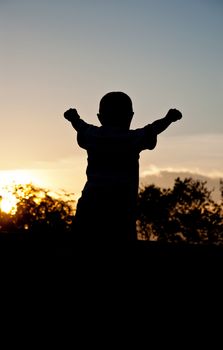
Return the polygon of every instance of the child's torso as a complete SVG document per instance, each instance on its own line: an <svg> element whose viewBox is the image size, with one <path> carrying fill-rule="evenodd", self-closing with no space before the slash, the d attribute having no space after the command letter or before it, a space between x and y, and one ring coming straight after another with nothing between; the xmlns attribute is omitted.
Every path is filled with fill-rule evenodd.
<svg viewBox="0 0 223 350"><path fill-rule="evenodd" d="M88 165L86 173L87 175L87 181L86 188L91 189L89 188L114 189L119 189L124 187L135 192L138 188L139 168L139 152L135 144L135 139L132 131L125 131L109 128L102 127L100 128L93 128L87 140Z"/></svg>

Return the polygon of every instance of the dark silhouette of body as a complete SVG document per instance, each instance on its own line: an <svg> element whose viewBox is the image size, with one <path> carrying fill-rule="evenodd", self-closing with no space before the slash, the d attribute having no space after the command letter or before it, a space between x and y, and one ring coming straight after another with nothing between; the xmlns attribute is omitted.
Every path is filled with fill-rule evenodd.
<svg viewBox="0 0 223 350"><path fill-rule="evenodd" d="M88 155L87 180L80 199L78 201L74 223L74 232L77 238L82 238L92 240L99 239L108 241L133 241L137 239L136 230L136 210L139 180L139 156L141 151L147 149L151 150L155 148L157 141L157 135L162 132L173 122L182 118L182 114L177 109L170 109L165 117L143 127L135 130L130 130L131 121L134 114L131 100L129 96L122 92L109 92L100 101L98 117L102 127L93 126L87 123L79 116L76 110L71 108L64 113L64 117L69 121L77 132L77 139L79 146L85 149Z"/></svg>

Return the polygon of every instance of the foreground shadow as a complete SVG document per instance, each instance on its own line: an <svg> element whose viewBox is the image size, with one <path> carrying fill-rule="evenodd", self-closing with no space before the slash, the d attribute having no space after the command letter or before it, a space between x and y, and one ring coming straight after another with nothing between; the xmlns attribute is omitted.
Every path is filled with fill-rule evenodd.
<svg viewBox="0 0 223 350"><path fill-rule="evenodd" d="M26 235L24 233L18 234L18 232L9 234L0 234L0 259L22 259L28 257L32 259L44 258L48 259L60 257L65 257L74 260L79 258L94 261L102 259L106 260L125 259L131 260L137 263L142 262L150 264L154 267L156 263L165 262L165 264L173 262L180 264L180 262L189 264L196 263L210 262L210 259L218 259L223 261L223 246L219 245L209 244L170 243L136 240L138 241L131 241L96 239L78 239L70 232L68 233L52 232L33 233Z"/></svg>

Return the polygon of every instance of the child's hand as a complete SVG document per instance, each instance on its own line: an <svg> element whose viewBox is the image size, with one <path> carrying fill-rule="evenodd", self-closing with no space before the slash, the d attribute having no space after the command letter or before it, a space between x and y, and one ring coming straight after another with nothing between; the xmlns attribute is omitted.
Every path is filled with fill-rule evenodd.
<svg viewBox="0 0 223 350"><path fill-rule="evenodd" d="M179 110L175 109L170 109L167 114L166 116L169 118L170 118L171 121L174 122L181 119L182 118L182 114Z"/></svg>
<svg viewBox="0 0 223 350"><path fill-rule="evenodd" d="M64 113L64 118L71 122L75 120L80 118L80 116L78 114L76 109L73 109L71 108Z"/></svg>

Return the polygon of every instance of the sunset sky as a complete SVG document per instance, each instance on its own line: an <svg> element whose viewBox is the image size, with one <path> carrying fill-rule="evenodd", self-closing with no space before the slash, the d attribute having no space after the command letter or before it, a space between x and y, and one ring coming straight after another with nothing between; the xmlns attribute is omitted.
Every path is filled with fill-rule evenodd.
<svg viewBox="0 0 223 350"><path fill-rule="evenodd" d="M0 0L0 45L1 49L0 62L0 132L1 161L0 166L0 185L15 179L30 180L44 186L74 192L78 197L85 182L86 152L77 146L75 131L63 117L64 111L71 107L77 108L78 112L88 122L99 126L97 115L99 101L104 94L110 91L125 91L132 99L135 113L131 128L138 128L164 116L170 108L177 108L183 112L183 119L169 127L160 137L155 151L145 151L141 154L140 165L140 173L142 180L157 181L165 186L171 174L176 175L192 173L210 177L216 181L223 176L223 0L35 0Z"/></svg>

